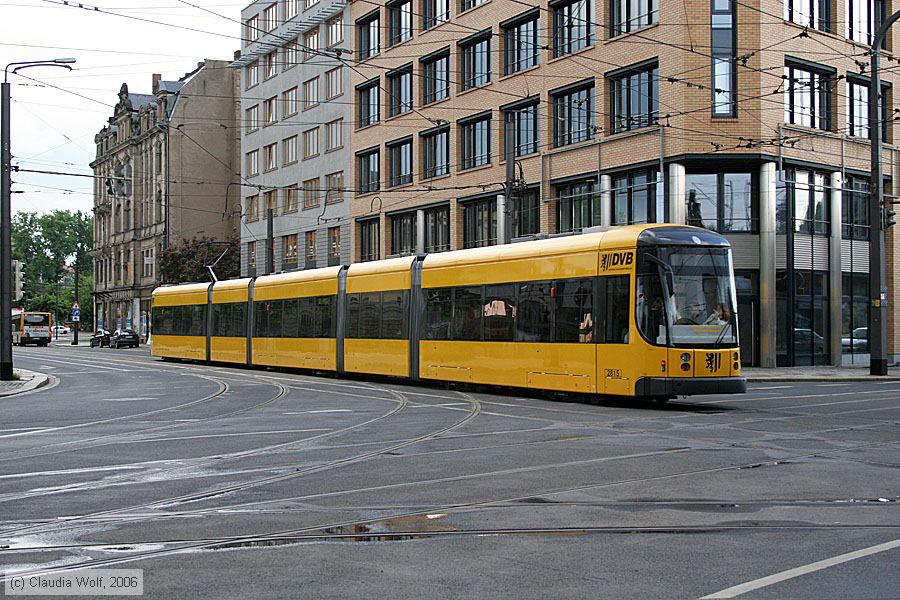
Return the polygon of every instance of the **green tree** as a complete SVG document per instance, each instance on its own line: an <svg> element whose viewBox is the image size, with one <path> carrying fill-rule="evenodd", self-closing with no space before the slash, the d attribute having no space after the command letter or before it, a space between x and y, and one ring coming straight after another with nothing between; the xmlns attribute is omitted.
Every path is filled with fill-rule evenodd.
<svg viewBox="0 0 900 600"><path fill-rule="evenodd" d="M199 238L195 238L170 245L158 258L159 283L209 282L210 276L206 265L211 265L218 260L215 266L216 277L221 280L238 277L240 273L240 245L237 237L224 242L205 237Z"/></svg>

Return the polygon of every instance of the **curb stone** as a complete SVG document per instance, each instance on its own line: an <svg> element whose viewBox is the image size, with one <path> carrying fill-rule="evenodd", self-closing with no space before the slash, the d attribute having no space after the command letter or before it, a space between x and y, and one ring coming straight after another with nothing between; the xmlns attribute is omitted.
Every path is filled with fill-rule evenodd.
<svg viewBox="0 0 900 600"><path fill-rule="evenodd" d="M24 382L18 387L13 389L0 391L0 397L6 397L37 389L46 385L49 381L49 376L43 373L36 372L23 369L15 369L21 375L29 375L31 376L29 380Z"/></svg>

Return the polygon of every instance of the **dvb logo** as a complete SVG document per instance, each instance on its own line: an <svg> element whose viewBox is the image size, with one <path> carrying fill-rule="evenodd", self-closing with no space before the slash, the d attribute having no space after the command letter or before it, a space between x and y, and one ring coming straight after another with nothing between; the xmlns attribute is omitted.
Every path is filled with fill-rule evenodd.
<svg viewBox="0 0 900 600"><path fill-rule="evenodd" d="M613 252L611 253L606 253L601 256L601 271L605 271L619 267L629 267L633 262L633 252Z"/></svg>

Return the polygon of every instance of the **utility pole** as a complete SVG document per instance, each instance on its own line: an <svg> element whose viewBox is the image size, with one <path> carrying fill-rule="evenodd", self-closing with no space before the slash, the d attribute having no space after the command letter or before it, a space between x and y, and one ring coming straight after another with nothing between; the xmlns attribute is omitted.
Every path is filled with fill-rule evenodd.
<svg viewBox="0 0 900 600"><path fill-rule="evenodd" d="M74 272L75 273L74 296L74 300L73 305L78 305L79 293L79 256L76 249L76 256ZM78 320L75 320L73 315L73 340L70 345L77 346L79 341L78 332L80 324L80 313L78 316Z"/></svg>
<svg viewBox="0 0 900 600"><path fill-rule="evenodd" d="M870 375L888 375L887 346L887 329L888 307L886 277L884 224L885 211L882 166L882 129L880 69L880 49L887 31L900 16L900 11L896 11L882 23L875 34L871 49L871 75L869 84L868 111L868 118L871 148L871 169L869 219L870 232L869 239L869 273L870 311L868 336L870 356Z"/></svg>
<svg viewBox="0 0 900 600"><path fill-rule="evenodd" d="M12 261L11 238L11 176L12 162L10 128L10 86L7 80L10 67L14 67L13 73L25 68L40 66L56 66L72 70L71 64L75 62L75 58L60 58L48 60L15 62L6 65L2 85L0 108L0 140L2 176L0 176L0 380L9 381L13 379L11 306L11 273Z"/></svg>
<svg viewBox="0 0 900 600"><path fill-rule="evenodd" d="M266 250L266 274L270 274L274 273L274 229L273 225L274 209L270 207L267 210L267 227Z"/></svg>
<svg viewBox="0 0 900 600"><path fill-rule="evenodd" d="M512 222L515 215L515 133L516 125L513 111L506 111L505 136L505 154L506 166L505 173L506 177L505 186L505 196L503 225L504 231L499 233L503 239L503 243L509 243L511 240L513 231L514 231Z"/></svg>

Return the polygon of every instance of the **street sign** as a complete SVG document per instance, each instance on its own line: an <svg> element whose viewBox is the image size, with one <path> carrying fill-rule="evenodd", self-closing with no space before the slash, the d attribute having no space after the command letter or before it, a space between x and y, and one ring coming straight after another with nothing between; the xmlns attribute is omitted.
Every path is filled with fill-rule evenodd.
<svg viewBox="0 0 900 600"><path fill-rule="evenodd" d="M72 306L72 310L73 312L81 310L80 309L80 307L77 301L75 301Z"/></svg>
<svg viewBox="0 0 900 600"><path fill-rule="evenodd" d="M75 322L80 322L80 315L76 314L73 314L72 317L72 321Z"/></svg>

